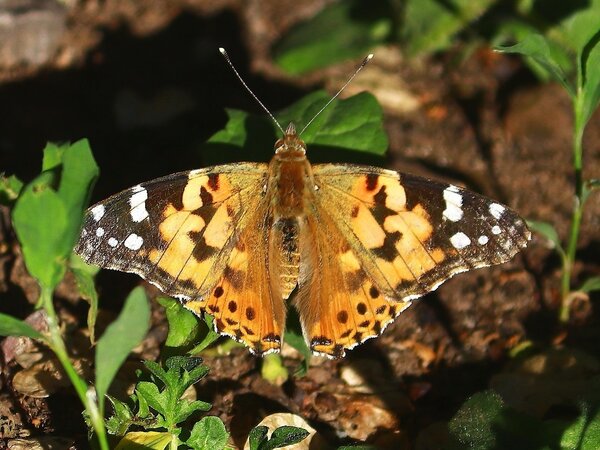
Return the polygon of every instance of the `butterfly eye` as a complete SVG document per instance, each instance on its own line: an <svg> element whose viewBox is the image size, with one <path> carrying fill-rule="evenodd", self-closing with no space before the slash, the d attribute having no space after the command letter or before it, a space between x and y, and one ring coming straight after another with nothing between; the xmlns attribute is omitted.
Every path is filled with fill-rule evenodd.
<svg viewBox="0 0 600 450"><path fill-rule="evenodd" d="M284 145L284 140L282 139L278 139L275 143L274 147L275 149L276 150L280 148Z"/></svg>

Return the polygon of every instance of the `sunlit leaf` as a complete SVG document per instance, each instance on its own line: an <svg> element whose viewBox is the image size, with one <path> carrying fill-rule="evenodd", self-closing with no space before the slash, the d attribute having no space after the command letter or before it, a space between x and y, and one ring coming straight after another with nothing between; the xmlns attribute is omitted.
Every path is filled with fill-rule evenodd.
<svg viewBox="0 0 600 450"><path fill-rule="evenodd" d="M121 312L116 320L109 325L97 344L95 361L96 373L96 389L100 405L103 405L104 397L118 370L133 348L139 344L147 332L150 324L150 308L143 288L139 287L133 290L127 298Z"/></svg>

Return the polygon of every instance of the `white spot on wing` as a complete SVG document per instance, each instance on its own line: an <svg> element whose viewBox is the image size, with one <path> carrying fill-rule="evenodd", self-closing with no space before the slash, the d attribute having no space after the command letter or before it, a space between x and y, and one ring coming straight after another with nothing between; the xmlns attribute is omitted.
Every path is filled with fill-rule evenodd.
<svg viewBox="0 0 600 450"><path fill-rule="evenodd" d="M97 237L101 237L103 236L105 232L104 228L100 227L96 229L96 235Z"/></svg>
<svg viewBox="0 0 600 450"><path fill-rule="evenodd" d="M132 188L133 194L130 198L129 201L131 208L130 214L133 221L136 222L140 222L144 220L148 217L148 212L147 212L145 203L148 197L148 194L146 189L139 185Z"/></svg>
<svg viewBox="0 0 600 450"><path fill-rule="evenodd" d="M457 187L453 185L451 185L443 191L443 197L446 204L446 208L443 212L443 216L447 219L453 222L456 222L462 219L463 215L462 207L462 203L463 199Z"/></svg>
<svg viewBox="0 0 600 450"><path fill-rule="evenodd" d="M500 219L506 208L502 205L497 203L491 203L489 206L489 210L491 215L496 219Z"/></svg>
<svg viewBox="0 0 600 450"><path fill-rule="evenodd" d="M113 237L112 237L108 239L108 245L114 248L115 247L118 245L118 240Z"/></svg>
<svg viewBox="0 0 600 450"><path fill-rule="evenodd" d="M494 235L498 235L500 234L502 230L501 229L498 225L494 225L491 230Z"/></svg>
<svg viewBox="0 0 600 450"><path fill-rule="evenodd" d="M124 246L131 250L139 250L141 247L143 243L143 238L140 236L134 233L132 233L126 238L124 242Z"/></svg>
<svg viewBox="0 0 600 450"><path fill-rule="evenodd" d="M451 237L450 240L453 246L457 249L461 249L467 247L471 242L470 238L465 234L461 232L458 232Z"/></svg>
<svg viewBox="0 0 600 450"><path fill-rule="evenodd" d="M90 210L90 211L95 222L96 221L97 222L104 216L105 212L105 207L103 204L99 204L95 206Z"/></svg>
<svg viewBox="0 0 600 450"><path fill-rule="evenodd" d="M489 240L488 236L485 235L481 235L478 239L478 243L481 245L483 245L487 244Z"/></svg>

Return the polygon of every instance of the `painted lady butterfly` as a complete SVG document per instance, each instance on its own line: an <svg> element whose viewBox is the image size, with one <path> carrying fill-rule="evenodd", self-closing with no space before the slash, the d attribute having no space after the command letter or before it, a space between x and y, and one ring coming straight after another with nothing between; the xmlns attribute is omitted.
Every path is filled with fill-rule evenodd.
<svg viewBox="0 0 600 450"><path fill-rule="evenodd" d="M293 305L297 308L307 343L315 353L342 358L346 350L380 334L415 299L433 290L450 277L464 271L506 262L527 245L531 235L522 219L506 206L459 187L408 174L373 167L344 164L311 165L305 155L306 147L291 123L275 147L275 154L270 163L235 163L178 173L143 183L113 196L88 210L76 252L92 265L135 273L181 301L185 307L197 314L213 314L216 331L246 344L254 354L279 351L285 326L286 301L296 287Z"/></svg>

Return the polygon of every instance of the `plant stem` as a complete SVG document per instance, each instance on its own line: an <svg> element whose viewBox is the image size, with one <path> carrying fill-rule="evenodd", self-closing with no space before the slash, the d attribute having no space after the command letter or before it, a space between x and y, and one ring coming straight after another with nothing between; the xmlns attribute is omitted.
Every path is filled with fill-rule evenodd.
<svg viewBox="0 0 600 450"><path fill-rule="evenodd" d="M584 189L582 171L582 159L583 149L582 142L585 125L582 119L582 110L583 96L580 88L574 101L574 111L575 113L573 141L573 164L575 172L575 193L573 213L566 253L564 260L561 284L561 299L562 301L559 316L559 320L564 323L568 322L570 311L570 295L571 291L570 286L580 230L584 204L583 193Z"/></svg>
<svg viewBox="0 0 600 450"><path fill-rule="evenodd" d="M97 414L92 413L98 408L87 395L87 383L81 378L72 364L61 335L59 321L52 300L52 288L42 286L40 299L44 309L46 311L49 331L49 339L48 344L57 357L75 389L81 401L88 412L100 446L101 450L109 450L103 419L98 420Z"/></svg>

